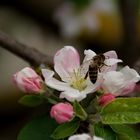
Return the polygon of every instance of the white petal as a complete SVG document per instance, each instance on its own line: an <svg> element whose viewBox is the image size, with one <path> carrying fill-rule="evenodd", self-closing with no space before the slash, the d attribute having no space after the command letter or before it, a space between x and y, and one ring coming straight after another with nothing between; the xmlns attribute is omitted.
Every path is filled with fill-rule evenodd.
<svg viewBox="0 0 140 140"><path fill-rule="evenodd" d="M74 135L68 138L68 140L92 140L92 137L91 139L90 135L83 133L84 134L80 134Z"/></svg>
<svg viewBox="0 0 140 140"><path fill-rule="evenodd" d="M37 73L31 68L30 67L26 67L17 73L19 74L17 75L22 75L22 76L30 78L28 77L38 77Z"/></svg>
<svg viewBox="0 0 140 140"><path fill-rule="evenodd" d="M80 73L82 77L86 77L85 76L87 73L89 68L90 62L90 60L88 61L83 62L80 68Z"/></svg>
<svg viewBox="0 0 140 140"><path fill-rule="evenodd" d="M63 81L68 81L69 79L69 74L73 72L74 70L79 68L80 64L80 60L79 55L77 51L74 47L70 46L65 46L65 47L61 49L55 54L54 59L54 67L55 71L56 71Z"/></svg>
<svg viewBox="0 0 140 140"><path fill-rule="evenodd" d="M84 100L82 99L86 98L86 94L83 93L83 94L79 92L79 91L75 89L70 89L72 90L67 90L63 92L60 94L60 98L65 98L69 101L72 102L76 100L79 101Z"/></svg>
<svg viewBox="0 0 140 140"><path fill-rule="evenodd" d="M103 140L105 139L95 136L94 135L93 140Z"/></svg>
<svg viewBox="0 0 140 140"><path fill-rule="evenodd" d="M110 59L105 59L105 62L104 63L109 66L111 66L118 63L118 62L122 62L122 60L121 59L109 58Z"/></svg>
<svg viewBox="0 0 140 140"><path fill-rule="evenodd" d="M104 66L101 68L101 72L105 73L111 71L115 71L117 68L117 63L122 62L122 60L113 58L108 58L110 59L105 59L104 64L105 62L106 66Z"/></svg>
<svg viewBox="0 0 140 140"><path fill-rule="evenodd" d="M111 93L115 93L119 91L123 86L124 82L125 82L123 74L121 72L111 71L109 72L108 72L103 76L104 80L103 84L103 88L105 91L106 92Z"/></svg>
<svg viewBox="0 0 140 140"><path fill-rule="evenodd" d="M59 91L71 90L72 89L69 85L68 83L62 82L54 78L50 78L52 79L49 79L49 81L45 81L46 85Z"/></svg>
<svg viewBox="0 0 140 140"><path fill-rule="evenodd" d="M52 78L54 74L55 73L51 70L47 69L41 69L43 77L44 77L46 82L50 80L50 78Z"/></svg>
<svg viewBox="0 0 140 140"><path fill-rule="evenodd" d="M104 73L109 71L113 71L117 69L117 64L118 62L122 62L122 60L118 59L117 53L116 52L112 50L113 51L109 51L105 53L104 54L106 58L105 62L104 63L109 66L105 66L102 68L102 72L104 72Z"/></svg>
<svg viewBox="0 0 140 140"><path fill-rule="evenodd" d="M124 74L125 78L125 80L129 81L138 82L140 79L140 75L133 69L129 68L129 66L126 66L119 71L122 72Z"/></svg>
<svg viewBox="0 0 140 140"><path fill-rule="evenodd" d="M113 51L109 51L103 54L108 58L113 58L117 59L118 57L115 51L111 50Z"/></svg>
<svg viewBox="0 0 140 140"><path fill-rule="evenodd" d="M90 50L86 50L84 51L85 57L83 61L84 62L91 60L95 55L96 57L96 53L93 51L89 49Z"/></svg>
<svg viewBox="0 0 140 140"><path fill-rule="evenodd" d="M134 89L135 85L138 80L140 80L140 77L137 72L133 69L131 69L127 66L125 67L119 71L112 71L108 72L103 76L104 80L103 84L102 86L106 93L107 92L114 94L116 96L121 95L121 96L132 92Z"/></svg>
<svg viewBox="0 0 140 140"><path fill-rule="evenodd" d="M92 83L88 77L87 82L87 87L80 93L84 94L87 94L95 92L95 91L100 87L101 83L98 79L97 82L94 84Z"/></svg>
<svg viewBox="0 0 140 140"><path fill-rule="evenodd" d="M84 77L87 73L89 68L89 66L91 62L90 60L95 56L96 56L96 53L93 51L89 49L90 50L86 50L84 51L85 57L82 64L80 68L81 75Z"/></svg>

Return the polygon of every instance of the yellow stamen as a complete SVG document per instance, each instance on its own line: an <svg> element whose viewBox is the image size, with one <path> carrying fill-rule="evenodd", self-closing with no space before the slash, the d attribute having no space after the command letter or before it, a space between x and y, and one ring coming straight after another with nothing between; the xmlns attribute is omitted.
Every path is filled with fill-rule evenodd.
<svg viewBox="0 0 140 140"><path fill-rule="evenodd" d="M86 83L86 79L83 79L85 78L81 76L83 75L81 75L79 70L77 71L74 70L73 74L71 78L71 85L70 83L71 87L72 87L80 91L83 91L86 87L87 86Z"/></svg>

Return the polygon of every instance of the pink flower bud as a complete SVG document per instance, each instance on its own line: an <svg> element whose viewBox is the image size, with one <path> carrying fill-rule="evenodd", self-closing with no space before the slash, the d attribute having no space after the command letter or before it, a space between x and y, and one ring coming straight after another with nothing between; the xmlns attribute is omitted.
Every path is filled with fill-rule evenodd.
<svg viewBox="0 0 140 140"><path fill-rule="evenodd" d="M57 123L62 124L60 123L68 122L72 119L74 114L73 107L71 104L67 103L59 103L55 105L51 108L51 109L50 113L51 117L55 119Z"/></svg>
<svg viewBox="0 0 140 140"><path fill-rule="evenodd" d="M38 75L37 74L34 70L28 67L25 68L13 75L13 80L17 87L23 91L25 92L32 93L36 93L40 91L41 91L42 87L42 80L40 76Z"/></svg>
<svg viewBox="0 0 140 140"><path fill-rule="evenodd" d="M99 105L104 106L111 102L111 101L115 100L115 96L113 94L109 93L103 95L99 98L98 103L99 101Z"/></svg>

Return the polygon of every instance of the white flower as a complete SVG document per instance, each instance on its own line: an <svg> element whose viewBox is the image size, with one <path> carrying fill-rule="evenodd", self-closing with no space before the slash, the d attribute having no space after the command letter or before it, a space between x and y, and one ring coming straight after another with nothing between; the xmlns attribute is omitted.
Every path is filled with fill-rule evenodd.
<svg viewBox="0 0 140 140"><path fill-rule="evenodd" d="M68 140L92 140L91 136L87 134L76 134L78 135L74 135L68 138Z"/></svg>
<svg viewBox="0 0 140 140"><path fill-rule="evenodd" d="M104 81L102 87L105 91L105 92L114 94L115 96L124 95L129 93L132 92L135 86L136 82L138 82L140 80L140 76L135 70L130 68L127 66L126 66L119 71L110 71L105 74L104 73L103 79L104 77Z"/></svg>
<svg viewBox="0 0 140 140"><path fill-rule="evenodd" d="M68 140L102 140L104 139L94 136L93 135L93 139L90 135L84 133L82 134L80 134L74 135L68 138Z"/></svg>
<svg viewBox="0 0 140 140"><path fill-rule="evenodd" d="M96 33L99 31L102 26L101 24L100 17L99 15L102 13L109 15L113 15L117 13L118 11L117 7L112 0L91 0L91 2L84 8L79 12L73 2L70 1L66 2L58 7L58 11L57 9L56 12L54 16L55 20L60 24L61 31L63 36L66 37L71 38L76 37L81 33L84 31Z"/></svg>
<svg viewBox="0 0 140 140"><path fill-rule="evenodd" d="M95 136L94 135L93 140L105 140L99 137Z"/></svg>
<svg viewBox="0 0 140 140"><path fill-rule="evenodd" d="M58 79L53 78L54 72L50 70L46 69L42 69L42 73L45 79L45 83L50 87L55 89L59 91L61 91L60 98L65 98L68 100L73 102L75 100L80 101L86 97L88 93L95 92L99 87L101 83L101 79L99 77L97 80L95 84L92 84L89 78L84 79L87 72L90 63L88 63L90 59L96 55L94 51L88 50L85 51L85 55L86 55L83 63L81 67L80 64L80 62L79 55L75 48L74 48L71 46L65 46L65 47L59 50L54 57L54 68L57 73L60 77L62 81L56 80ZM105 63L110 66L105 66L103 67L104 71L108 71L109 69L113 69L116 67L116 63L122 61L116 58L118 57L114 51L111 51L104 54L105 56L109 57L105 62Z"/></svg>

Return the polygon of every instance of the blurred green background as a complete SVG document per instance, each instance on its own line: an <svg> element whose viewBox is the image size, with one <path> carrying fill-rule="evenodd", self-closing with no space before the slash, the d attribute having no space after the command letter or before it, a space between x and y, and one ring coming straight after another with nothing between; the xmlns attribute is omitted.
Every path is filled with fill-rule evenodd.
<svg viewBox="0 0 140 140"><path fill-rule="evenodd" d="M139 0L134 0L133 2L134 4L132 8L129 3L129 1L127 6L127 0L123 0L126 4L120 1L122 0L64 0L42 0L38 1L32 0L0 0L0 30L5 32L17 40L22 43L36 48L42 52L52 56L52 58L56 51L66 45L71 45L77 48L83 58L83 50L88 48L93 49L96 53L104 52L110 50L116 50L118 53L120 58L123 58L126 65L127 64L133 66L137 65L138 71L140 66L140 61L137 62L140 56L139 54L140 50L140 19ZM15 72L20 70L29 64L27 63L16 56L5 50L0 47L0 74L1 72L0 81L0 125L0 140L15 140L17 135L19 131L27 121L29 121L31 117L44 111L44 107L35 108L30 108L24 107L18 104L18 99L25 94L22 93L13 85L12 80L12 76Z"/></svg>

